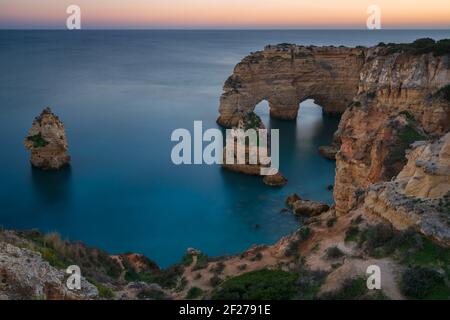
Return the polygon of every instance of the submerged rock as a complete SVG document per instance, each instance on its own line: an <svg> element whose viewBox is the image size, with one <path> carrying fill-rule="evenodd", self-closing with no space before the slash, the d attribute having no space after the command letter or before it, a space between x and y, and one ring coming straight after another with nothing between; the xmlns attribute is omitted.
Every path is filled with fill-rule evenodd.
<svg viewBox="0 0 450 320"><path fill-rule="evenodd" d="M52 113L51 109L46 107L39 116L35 118L26 138L24 142L25 147L31 152L30 160L33 166L45 170L57 170L69 164L70 162L70 157L68 154L68 147L64 125L55 114Z"/></svg>

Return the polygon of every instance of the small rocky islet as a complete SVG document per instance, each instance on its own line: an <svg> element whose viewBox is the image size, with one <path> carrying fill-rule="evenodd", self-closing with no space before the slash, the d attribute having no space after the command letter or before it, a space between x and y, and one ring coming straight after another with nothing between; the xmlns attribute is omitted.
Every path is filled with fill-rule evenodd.
<svg viewBox="0 0 450 320"><path fill-rule="evenodd" d="M314 97L327 114L343 114L331 149L321 149L327 157L336 159L336 182L333 189L335 205L328 208L294 194L286 198L286 207L307 218L300 229L269 246L255 246L237 255L212 258L198 250L190 249L178 264L163 270L144 256L132 254L112 256L98 249L64 241L54 235L0 229L0 297L7 299L57 298L62 299L249 299L260 297L295 299L449 299L450 223L450 40L420 39L410 44L380 44L371 48L319 47L285 44L270 46L243 59L225 84L220 106L218 123L226 127L236 126L262 100L268 100L272 117L294 121L298 112L298 104L306 97ZM67 144L60 121L48 109L33 124L25 143L30 152L33 165L45 169L57 169L68 163ZM71 264L86 265L84 290L77 295L64 291L60 270ZM369 290L365 287L366 271L369 265L378 265L382 272L382 290ZM247 289L244 297L239 288L243 283ZM44 275L38 270L47 270Z"/></svg>
<svg viewBox="0 0 450 320"><path fill-rule="evenodd" d="M30 162L34 167L45 170L58 170L70 164L71 159L68 153L68 145L64 125L61 121L52 111L49 107L48 107L43 110L39 116L35 118L29 131L24 141L24 145L30 152Z"/></svg>

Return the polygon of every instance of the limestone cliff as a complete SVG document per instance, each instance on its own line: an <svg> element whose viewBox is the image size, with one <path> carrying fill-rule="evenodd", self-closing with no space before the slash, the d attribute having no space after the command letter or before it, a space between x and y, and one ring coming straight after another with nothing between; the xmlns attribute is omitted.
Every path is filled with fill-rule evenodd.
<svg viewBox="0 0 450 320"><path fill-rule="evenodd" d="M218 123L226 127L236 126L243 114L251 112L258 103L265 100L269 102L271 116L280 119L292 120L297 117L299 103L309 98L314 98L318 104L322 105L326 113L342 113L357 93L360 71L363 65L365 50L360 48L317 47L311 46L307 47L285 44L274 46L267 46L264 50L252 54L242 60L235 68L233 73L224 84L224 92L221 96Z"/></svg>
<svg viewBox="0 0 450 320"><path fill-rule="evenodd" d="M450 129L450 99L448 94L450 81L450 53L447 42L435 42L430 39L423 39L407 45L382 44L369 48L324 47L285 45L270 46L243 59L235 68L233 73L226 82L220 102L218 123L226 127L234 127L244 115L253 111L258 102L268 100L271 117L282 119L296 119L299 108L299 102L312 97L323 109L325 113L343 113L333 146L340 146L336 156L336 182L334 193L337 214L343 214L355 207L361 194L371 184L389 180L397 175L406 163L405 153L412 142L441 136ZM321 148L321 153L333 159L335 151L330 148Z"/></svg>
<svg viewBox="0 0 450 320"><path fill-rule="evenodd" d="M25 146L31 153L31 158L30 160L33 166L45 170L57 170L70 163L70 157L67 152L68 146L64 126L57 116L53 114L50 108L45 108L39 116L35 118L26 138L24 142Z"/></svg>
<svg viewBox="0 0 450 320"><path fill-rule="evenodd" d="M344 113L336 134L341 144L340 151L337 155L336 184L334 193L337 211L343 214L352 207L359 191L366 188L372 183L389 180L397 174L406 163L405 152L412 142L442 135L450 129L450 102L439 94L440 90L450 83L450 75L449 54L435 57L432 53L419 55L408 53L387 53L388 49L383 46L367 49L364 66L361 71L358 92L354 102Z"/></svg>
<svg viewBox="0 0 450 320"><path fill-rule="evenodd" d="M364 200L363 210L367 213L373 213L389 221L396 228L402 230L410 228L415 228L428 237L444 244L450 247L450 230L449 226L450 200L450 132L443 137L433 142L422 142L414 144L412 150L407 153L408 163L393 181L375 184L370 186Z"/></svg>

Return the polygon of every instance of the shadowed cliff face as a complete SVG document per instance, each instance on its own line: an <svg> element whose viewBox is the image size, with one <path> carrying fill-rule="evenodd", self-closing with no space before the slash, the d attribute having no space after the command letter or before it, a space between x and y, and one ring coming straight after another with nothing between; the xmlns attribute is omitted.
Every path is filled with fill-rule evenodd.
<svg viewBox="0 0 450 320"><path fill-rule="evenodd" d="M296 119L300 102L310 98L323 107L325 113L339 114L343 112L357 93L359 80L359 74L364 62L364 49L354 48L320 47L306 47L291 45L279 45L277 46L267 46L264 51L254 53L243 59L235 68L232 76L226 81L220 103L218 123L226 127L236 126L243 114L253 111L258 103L266 99L269 103L271 117L284 120L291 120Z"/></svg>
<svg viewBox="0 0 450 320"><path fill-rule="evenodd" d="M439 90L450 83L450 53L421 53L395 50L387 45L368 48L321 47L287 45L268 46L262 51L254 53L243 59L235 68L233 75L226 81L220 103L218 123L226 127L235 126L244 115L254 110L255 105L263 100L268 100L271 117L285 120L296 119L300 102L310 97L323 107L324 113L343 113L335 139L341 150L336 155L336 182L334 193L337 213L346 213L358 204L358 198L371 184L389 180L397 175L406 163L406 151L414 141L438 137L450 130L450 101L439 94Z"/></svg>

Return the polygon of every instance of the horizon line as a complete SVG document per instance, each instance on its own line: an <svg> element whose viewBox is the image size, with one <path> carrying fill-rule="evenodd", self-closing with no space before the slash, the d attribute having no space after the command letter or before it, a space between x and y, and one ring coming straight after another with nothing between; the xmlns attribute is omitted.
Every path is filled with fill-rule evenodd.
<svg viewBox="0 0 450 320"><path fill-rule="evenodd" d="M448 27L429 27L431 28L425 27L387 28L376 29L358 28L342 28L330 27L308 28L301 27L297 28L293 27L274 27L254 28L238 27L234 28L226 27L210 27L212 28L194 27L144 27L141 28L137 27L127 27L111 28L107 27L103 28L92 27L88 27L75 30L70 30L63 27L35 27L31 28L15 27L11 28L7 27L0 27L0 30L11 31L84 31L141 31L198 31L243 31L241 30L250 31L369 31L373 32L386 31L431 31L435 30L440 31L450 31L450 26Z"/></svg>

